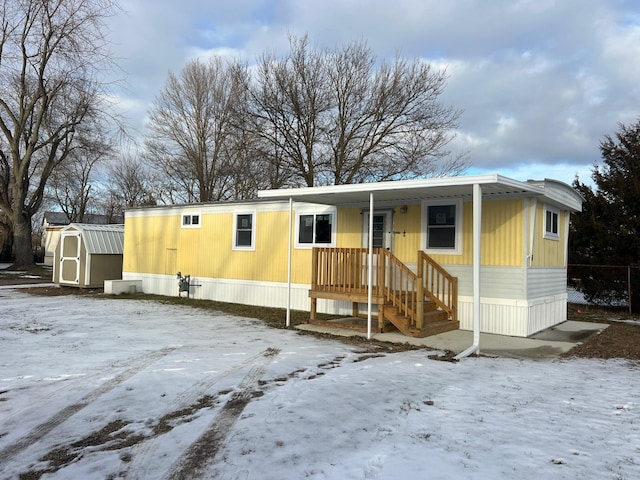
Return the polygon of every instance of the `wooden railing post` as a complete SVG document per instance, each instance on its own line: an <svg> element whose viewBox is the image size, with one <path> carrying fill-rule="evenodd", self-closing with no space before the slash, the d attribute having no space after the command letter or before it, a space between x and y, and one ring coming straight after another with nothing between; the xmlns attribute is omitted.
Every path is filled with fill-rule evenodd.
<svg viewBox="0 0 640 480"><path fill-rule="evenodd" d="M318 285L318 277L317 279L318 271L318 249L319 248L315 247L312 250L312 256L311 287L312 289L316 289Z"/></svg>
<svg viewBox="0 0 640 480"><path fill-rule="evenodd" d="M376 249L377 265L377 286L376 291L378 295L383 295L385 288L386 266L386 259L382 249Z"/></svg>
<svg viewBox="0 0 640 480"><path fill-rule="evenodd" d="M452 312L451 316L453 321L457 321L458 305L458 278L454 276L452 284Z"/></svg>
<svg viewBox="0 0 640 480"><path fill-rule="evenodd" d="M418 329L422 329L424 317L424 288L423 283L421 278L418 279L417 290L416 315L416 325Z"/></svg>

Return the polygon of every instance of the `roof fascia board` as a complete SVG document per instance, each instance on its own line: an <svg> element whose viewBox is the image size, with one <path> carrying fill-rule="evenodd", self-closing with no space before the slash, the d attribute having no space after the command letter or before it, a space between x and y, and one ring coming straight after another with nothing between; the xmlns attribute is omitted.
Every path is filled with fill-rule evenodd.
<svg viewBox="0 0 640 480"><path fill-rule="evenodd" d="M476 183L482 184L491 183L496 183L501 177L492 173L492 175L447 177L441 177L426 179L403 180L367 183L306 187L287 189L282 189L262 190L258 191L258 198L279 198L300 197L307 195L314 195L321 194L328 195L340 193L372 193L396 190L401 190L407 188L424 188L435 187L472 185ZM516 182L522 186L522 182Z"/></svg>
<svg viewBox="0 0 640 480"><path fill-rule="evenodd" d="M283 199L260 199L253 201L247 200L232 202L198 203L141 207L134 207L128 208L125 212L125 218L157 217L164 216L173 216L197 212L204 214L210 214L233 213L243 209L250 208L259 212L267 212L288 211L288 202Z"/></svg>
<svg viewBox="0 0 640 480"><path fill-rule="evenodd" d="M304 201L304 197L321 195L329 197L334 194L365 193L375 193L394 191L402 192L408 189L423 189L449 187L471 187L476 184L483 185L492 184L529 191L534 194L544 195L543 187L527 182L523 182L495 174L490 175L447 177L442 177L427 179L391 181L385 182L322 186L287 189L262 190L258 192L258 198L281 199L292 198L298 201ZM399 195L398 199L403 198Z"/></svg>

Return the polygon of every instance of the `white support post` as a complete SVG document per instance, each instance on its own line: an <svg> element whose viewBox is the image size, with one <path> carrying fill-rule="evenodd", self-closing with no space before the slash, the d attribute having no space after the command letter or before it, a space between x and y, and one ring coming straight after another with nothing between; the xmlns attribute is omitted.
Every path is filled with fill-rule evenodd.
<svg viewBox="0 0 640 480"><path fill-rule="evenodd" d="M369 206L368 247L368 295L367 318L367 339L371 339L372 321L372 293L373 271L373 222L374 200L373 193L370 193Z"/></svg>
<svg viewBox="0 0 640 480"><path fill-rule="evenodd" d="M287 287L287 298L286 321L286 328L290 327L291 321L291 300L292 266L292 232L293 230L292 225L293 219L292 215L293 211L293 201L291 197L289 199L289 219L288 240L288 244Z"/></svg>
<svg viewBox="0 0 640 480"><path fill-rule="evenodd" d="M480 184L474 184L473 189L473 233L474 237L473 250L473 293L474 337L474 343L477 347L476 353L480 354L480 339L481 317L481 283L480 279L481 269L481 249L482 227L482 189Z"/></svg>

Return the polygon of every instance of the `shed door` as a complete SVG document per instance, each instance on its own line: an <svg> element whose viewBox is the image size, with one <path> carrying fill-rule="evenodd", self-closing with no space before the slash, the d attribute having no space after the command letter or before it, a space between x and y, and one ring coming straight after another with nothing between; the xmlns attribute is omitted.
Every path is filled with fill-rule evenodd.
<svg viewBox="0 0 640 480"><path fill-rule="evenodd" d="M62 232L60 239L60 258L59 283L75 284L79 284L81 244L79 232Z"/></svg>

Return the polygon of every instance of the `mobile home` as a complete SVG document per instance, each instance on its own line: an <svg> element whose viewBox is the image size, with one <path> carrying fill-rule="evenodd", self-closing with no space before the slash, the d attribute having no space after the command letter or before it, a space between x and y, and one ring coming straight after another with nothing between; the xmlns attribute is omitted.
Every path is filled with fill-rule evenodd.
<svg viewBox="0 0 640 480"><path fill-rule="evenodd" d="M407 335L424 336L455 328L474 329L474 317L483 319L480 328L484 332L525 337L566 320L566 264L570 213L581 210L582 198L568 185L552 180L522 182L497 175L483 175L262 191L254 201L132 208L125 215L123 279L141 280L144 293L180 295L178 273L191 276L187 291L194 298L309 311L313 322L318 312L349 316L376 315L376 329L395 327Z"/></svg>

